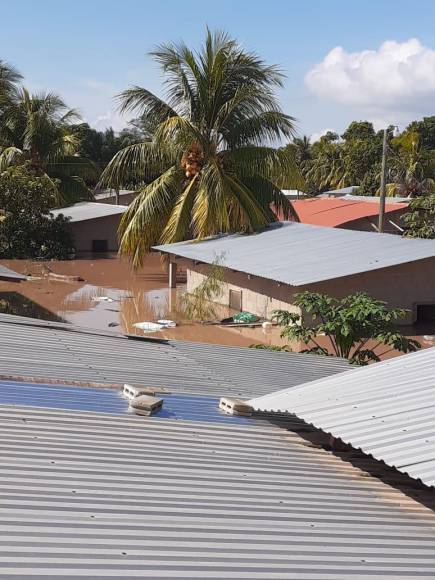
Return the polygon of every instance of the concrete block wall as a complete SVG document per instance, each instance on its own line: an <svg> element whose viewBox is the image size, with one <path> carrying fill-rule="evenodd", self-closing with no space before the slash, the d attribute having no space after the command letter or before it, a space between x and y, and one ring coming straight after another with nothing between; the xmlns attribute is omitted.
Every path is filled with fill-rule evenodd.
<svg viewBox="0 0 435 580"><path fill-rule="evenodd" d="M255 314L258 316L270 319L274 310L282 309L293 312L299 313L300 309L288 302L271 297L246 287L227 281L223 283L220 295L215 297L215 302L229 307L229 298L230 290L242 291L242 310ZM195 289L198 286L206 279L206 275L194 270L187 269L187 285L186 289L188 293L192 293Z"/></svg>

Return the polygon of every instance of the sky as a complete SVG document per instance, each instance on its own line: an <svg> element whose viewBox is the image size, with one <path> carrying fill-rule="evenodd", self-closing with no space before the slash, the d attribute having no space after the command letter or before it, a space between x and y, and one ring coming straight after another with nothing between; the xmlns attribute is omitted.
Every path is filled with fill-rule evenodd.
<svg viewBox="0 0 435 580"><path fill-rule="evenodd" d="M435 38L433 31L435 0L288 0L220 0L215 2L190 0L23 0L14 2L0 0L1 27L0 40L0 58L14 65L24 75L24 83L31 91L48 90L59 93L70 107L77 108L86 122L99 129L111 126L120 131L130 118L119 116L114 96L131 85L141 85L163 97L164 93L161 73L147 54L158 44L183 40L191 47L199 47L207 27L226 31L248 49L256 52L268 63L277 64L286 75L285 85L278 95L282 109L297 119L297 133L308 135L314 140L328 129L341 133L352 120L371 120L377 129L391 123L403 129L409 121L435 113Z"/></svg>

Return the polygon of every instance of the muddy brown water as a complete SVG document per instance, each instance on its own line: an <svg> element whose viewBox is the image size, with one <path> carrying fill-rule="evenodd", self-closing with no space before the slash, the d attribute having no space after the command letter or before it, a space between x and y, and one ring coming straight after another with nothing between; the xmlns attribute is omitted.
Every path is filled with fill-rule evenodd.
<svg viewBox="0 0 435 580"><path fill-rule="evenodd" d="M180 307L180 297L186 286L180 282L176 290L169 289L167 273L157 254L150 254L143 267L134 272L129 262L114 255L92 259L79 259L71 261L60 261L38 262L27 260L2 260L2 264L18 272L36 277L19 284L0 281L0 311L48 320L68 321L79 326L143 335L143 331L134 327L134 322L155 321L162 318L176 321L178 325L146 336L247 347L255 343L282 345L286 343L280 336L280 331L276 326L268 334L261 328L226 328L215 325L206 325L186 319ZM435 328L414 329L409 327L406 334L416 337L424 347L435 346L435 340L427 335L435 335ZM48 272L70 276L81 276L82 281L68 282L49 279ZM222 318L231 314L227 308L219 307L216 313ZM294 351L304 348L299 344L291 344ZM96 299L105 296L112 302L101 302ZM387 358L399 353L388 353Z"/></svg>

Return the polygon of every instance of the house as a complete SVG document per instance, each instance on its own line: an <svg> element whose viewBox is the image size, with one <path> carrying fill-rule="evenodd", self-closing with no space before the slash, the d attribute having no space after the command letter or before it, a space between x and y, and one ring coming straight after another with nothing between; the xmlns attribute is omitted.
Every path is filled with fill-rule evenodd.
<svg viewBox="0 0 435 580"><path fill-rule="evenodd" d="M334 198L323 198L317 197L301 200L290 201L301 223L330 227L337 227L361 231L377 231L379 215L379 198L377 198L378 204L355 197L351 200L346 197ZM408 209L408 203L397 203L385 202L385 224L384 229L385 233L402 234L401 218Z"/></svg>
<svg viewBox="0 0 435 580"><path fill-rule="evenodd" d="M398 236L315 226L306 224L282 222L253 235L235 235L219 236L202 241L191 241L154 247L170 258L170 284L174 284L177 265L187 269L187 291L191 293L205 279L217 257L223 260L225 281L215 301L238 310L245 310L267 318L277 309L300 312L293 302L294 295L305 290L326 293L339 298L360 291L365 291L378 299L386 301L390 307L408 308L410 312L404 323L435 320L435 240L409 239Z"/></svg>
<svg viewBox="0 0 435 580"><path fill-rule="evenodd" d="M115 205L124 205L128 206L135 198L138 194L138 191L134 190L119 190L118 195L114 189L108 189L95 194L95 198L98 203L103 203Z"/></svg>
<svg viewBox="0 0 435 580"><path fill-rule="evenodd" d="M288 414L262 412L250 417L229 416L217 410L218 397L233 392L247 399L268 394L294 380L293 370L297 368L296 392L320 361L327 369L329 358L297 354L264 352L169 341L139 340L116 334L80 329L73 326L0 315L1 369L10 375L0 381L1 559L4 578L116 578L266 580L422 579L435 576L435 537L434 490L350 447L334 453L321 431ZM145 417L128 412L128 404L119 391L124 381L134 381L152 386L165 403L156 415ZM341 372L335 367L337 379L360 371Z"/></svg>
<svg viewBox="0 0 435 580"><path fill-rule="evenodd" d="M9 282L20 282L27 279L27 277L12 270L4 266L0 265L0 280L1 280Z"/></svg>
<svg viewBox="0 0 435 580"><path fill-rule="evenodd" d="M80 202L69 207L51 210L51 213L56 216L61 214L70 219L70 225L72 230L76 252L85 253L109 252L118 250L118 237L117 232L122 215L128 208L124 205L115 205L103 203L87 202Z"/></svg>

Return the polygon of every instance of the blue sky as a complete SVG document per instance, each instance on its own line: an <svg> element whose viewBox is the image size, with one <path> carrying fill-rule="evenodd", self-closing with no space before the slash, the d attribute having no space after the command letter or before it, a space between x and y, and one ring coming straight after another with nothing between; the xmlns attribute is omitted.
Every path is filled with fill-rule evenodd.
<svg viewBox="0 0 435 580"><path fill-rule="evenodd" d="M31 89L49 89L60 93L71 107L77 107L88 122L100 128L112 124L118 129L126 122L116 113L113 95L132 84L140 84L162 95L161 75L146 53L159 43L183 39L190 45L197 47L204 35L205 26L226 30L248 48L254 50L269 62L278 64L288 77L279 96L282 108L297 119L300 134L316 135L327 129L342 131L351 119L371 119L378 127L391 122L404 126L410 119L435 112L435 38L433 32L435 1L381 0L309 0L229 1L163 0L159 2L144 0L22 0L15 2L0 0L2 27L0 38L0 58L14 64L25 77L25 84Z"/></svg>

